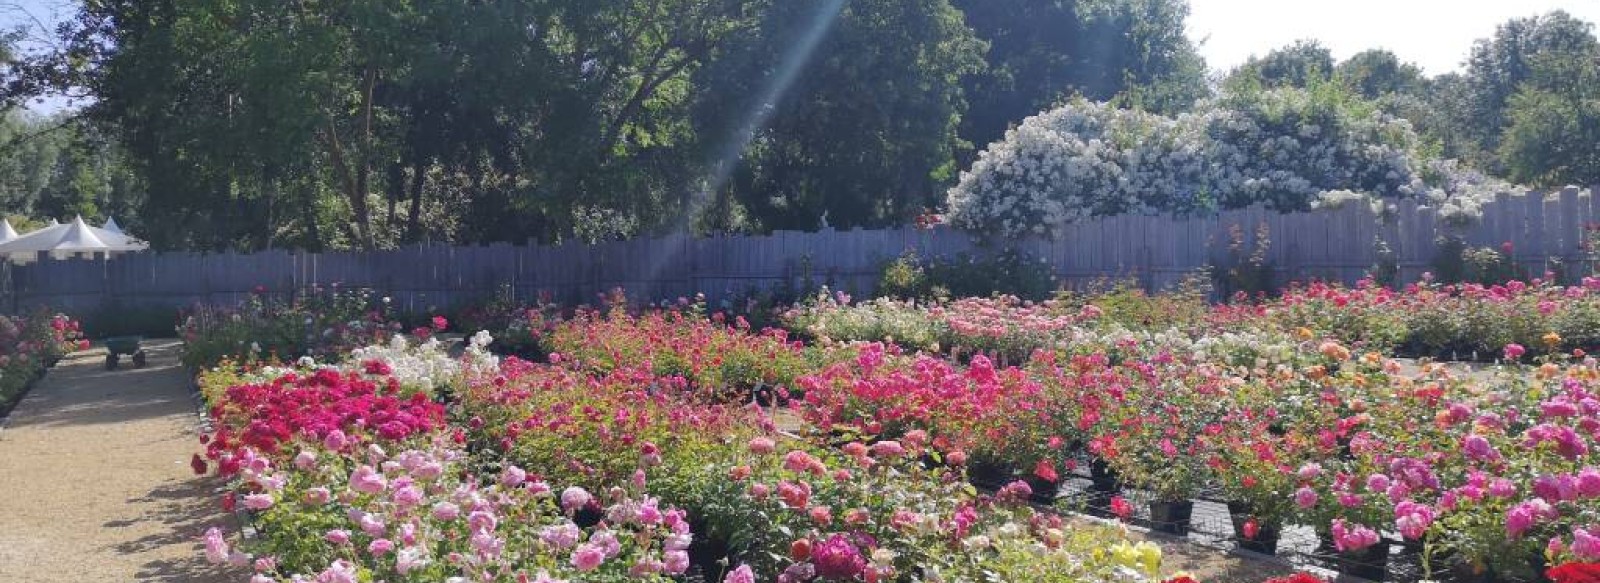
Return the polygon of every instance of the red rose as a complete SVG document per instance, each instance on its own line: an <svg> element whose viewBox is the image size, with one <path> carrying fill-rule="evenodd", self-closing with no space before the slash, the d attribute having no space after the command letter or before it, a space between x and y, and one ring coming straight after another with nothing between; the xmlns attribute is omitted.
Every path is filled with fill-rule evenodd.
<svg viewBox="0 0 1600 583"><path fill-rule="evenodd" d="M795 561L805 561L811 556L811 540L802 538L792 542L790 548L790 558Z"/></svg>
<svg viewBox="0 0 1600 583"><path fill-rule="evenodd" d="M1110 502L1110 508L1112 513L1122 520L1127 520L1131 515L1133 511L1131 504L1124 498L1120 496L1114 496Z"/></svg>
<svg viewBox="0 0 1600 583"><path fill-rule="evenodd" d="M191 467L196 475L205 475L208 468L207 462L198 454L193 454L191 460Z"/></svg>
<svg viewBox="0 0 1600 583"><path fill-rule="evenodd" d="M1556 583L1600 583L1600 563L1568 563L1546 570L1546 576Z"/></svg>
<svg viewBox="0 0 1600 583"><path fill-rule="evenodd" d="M1053 483L1059 481L1059 476L1052 463L1047 460L1040 460L1034 469L1034 475L1048 482Z"/></svg>
<svg viewBox="0 0 1600 583"><path fill-rule="evenodd" d="M1315 576L1304 572L1288 576L1269 579L1263 583L1327 583L1324 579Z"/></svg>

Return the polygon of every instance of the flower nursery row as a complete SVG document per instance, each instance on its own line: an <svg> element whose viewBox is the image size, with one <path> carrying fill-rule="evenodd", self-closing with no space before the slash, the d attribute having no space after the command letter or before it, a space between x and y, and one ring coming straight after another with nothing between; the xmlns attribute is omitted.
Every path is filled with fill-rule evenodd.
<svg viewBox="0 0 1600 583"><path fill-rule="evenodd" d="M684 376L657 374L641 361L586 363L552 353L547 364L493 356L485 350L492 338L475 334L461 358L451 358L437 340L415 343L400 336L386 345L361 348L333 365L304 359L291 366L220 366L199 375L215 428L192 463L199 474L214 471L232 481L223 506L244 513L253 536L242 541L214 528L204 536L207 559L251 569L253 581L482 581L1161 581L1161 552L1153 544L1131 542L1113 527L1074 522L1027 506L1028 485L1018 482L994 494L979 493L962 479L959 452L942 452L926 432L910 431L895 439L833 443L784 435L767 409L707 395ZM651 329L647 324L611 333L639 335Z"/></svg>
<svg viewBox="0 0 1600 583"><path fill-rule="evenodd" d="M253 564L261 581L301 576L323 580L599 580L701 576L708 580L928 580L1083 581L1152 579L1163 575L1152 547L1130 544L1116 531L1037 512L1024 499L1046 500L1081 459L1118 516L1131 516L1128 499L1148 499L1157 525L1181 534L1191 500L1203 496L1229 501L1242 547L1269 553L1287 525L1310 525L1347 570L1381 579L1392 541L1410 550L1433 578L1536 577L1552 564L1551 578L1600 560L1600 474L1589 451L1600 434L1600 368L1549 324L1576 320L1590 289L1540 286L1414 288L1397 292L1312 286L1265 304L1186 308L1163 297L1065 298L1044 304L973 299L928 306L830 296L791 311L790 322L814 319L797 333L752 330L737 317L706 316L693 303L640 313L582 311L561 319L543 307L527 311L545 363L493 357L488 334L475 336L463 358L449 358L436 340L413 346L403 339L343 353L310 347L331 365L305 359L285 368L226 363L201 375L217 428L206 456L239 486L228 504L249 508L258 536L237 553L216 533L208 543L216 560ZM1398 298L1427 298L1416 306L1534 301L1529 345L1509 342L1496 351L1506 364L1489 372L1391 359L1401 343L1360 336ZM849 330L886 329L874 342L851 341Z"/></svg>
<svg viewBox="0 0 1600 583"><path fill-rule="evenodd" d="M1094 294L1067 294L1042 302L1026 302L1013 297L967 298L931 303L882 299L851 304L849 295L823 293L782 312L784 326L803 338L827 341L884 341L918 350L962 356L981 352L1004 362L1022 363L1036 351L1068 344L1089 351L1103 350L1121 340L1159 337L1188 344L1246 343L1280 349L1284 339L1299 329L1382 354L1453 360L1493 361L1502 357L1504 345L1525 346L1527 356L1600 348L1600 278L1585 278L1579 286L1560 286L1545 280L1498 285L1418 283L1395 291L1366 280L1353 287L1321 283L1292 286L1275 298L1236 298L1231 304L1209 305L1202 294L1186 293L1150 295L1124 284Z"/></svg>
<svg viewBox="0 0 1600 583"><path fill-rule="evenodd" d="M79 323L66 316L45 312L38 312L21 316L0 316L0 414L1 416L46 369L68 353L87 347L87 341L81 339Z"/></svg>

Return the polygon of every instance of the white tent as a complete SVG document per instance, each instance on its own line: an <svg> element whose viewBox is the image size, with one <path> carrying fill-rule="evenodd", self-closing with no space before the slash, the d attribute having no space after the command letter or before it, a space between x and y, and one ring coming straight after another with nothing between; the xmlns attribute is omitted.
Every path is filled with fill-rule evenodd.
<svg viewBox="0 0 1600 583"><path fill-rule="evenodd" d="M21 263L29 262L38 257L39 252L46 252L57 259L75 256L91 256L98 253L111 254L144 250L148 248L148 244L121 233L90 226L77 216L71 223L49 226L8 241L0 242L0 256Z"/></svg>
<svg viewBox="0 0 1600 583"><path fill-rule="evenodd" d="M0 243L5 243L16 239L20 236L15 230L9 221L9 219L4 218L0 218Z"/></svg>
<svg viewBox="0 0 1600 583"><path fill-rule="evenodd" d="M102 230L118 234L120 235L124 233L113 217L108 217L107 222L100 228Z"/></svg>

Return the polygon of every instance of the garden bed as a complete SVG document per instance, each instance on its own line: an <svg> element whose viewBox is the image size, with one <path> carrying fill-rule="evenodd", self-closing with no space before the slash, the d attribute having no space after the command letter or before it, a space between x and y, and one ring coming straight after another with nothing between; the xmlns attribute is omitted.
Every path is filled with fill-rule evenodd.
<svg viewBox="0 0 1600 583"><path fill-rule="evenodd" d="M52 366L68 353L85 348L88 342L82 341L78 322L64 316L43 312L22 316L0 316L0 428L10 413Z"/></svg>
<svg viewBox="0 0 1600 583"><path fill-rule="evenodd" d="M350 571L394 578L409 572L572 576L594 572L674 579L690 572L717 581L739 566L764 579L877 580L1005 572L1012 581L1182 580L1182 573L1120 528L1098 528L1030 506L1042 502L1221 549L1234 548L1376 580L1410 581L1429 571L1442 580L1538 580L1548 561L1579 563L1600 558L1586 526L1600 519L1600 470L1586 460L1600 427L1600 366L1553 328L1581 330L1590 290L1548 286L1390 292L1315 288L1266 303L1172 308L1162 297L1076 297L1036 305L1006 298L927 304L853 303L833 296L789 314L810 342L782 330L755 331L738 316L706 313L697 305L632 313L619 302L602 312L529 309L542 323L524 328L547 356L537 363L490 355L491 335L475 334L460 355L433 339L449 325L441 318L405 339L343 352L317 347L318 360L262 368L259 346L201 377L217 425L207 457L239 485L230 504L248 506L263 535L248 547L274 557L263 577ZM1500 304L1528 301L1538 315L1504 327L1541 345L1506 344L1496 365L1468 367L1392 359L1405 335L1384 324L1408 299L1451 305L1450 310L1523 318ZM497 501L482 508L494 521L471 524L414 510L440 504L459 508L480 496ZM682 518L683 524L636 520L640 507ZM209 538L214 560L236 556L219 533ZM528 517L535 530L496 530L511 515ZM476 563L438 563L440 548L478 558ZM895 336L872 337L886 311L893 312ZM517 539L549 535L557 541L520 547Z"/></svg>

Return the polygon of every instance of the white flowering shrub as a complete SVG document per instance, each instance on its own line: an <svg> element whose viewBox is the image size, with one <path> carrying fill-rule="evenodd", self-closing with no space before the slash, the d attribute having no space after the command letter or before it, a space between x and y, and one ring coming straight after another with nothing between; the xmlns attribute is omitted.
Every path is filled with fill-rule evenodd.
<svg viewBox="0 0 1600 583"><path fill-rule="evenodd" d="M372 345L352 351L343 368L350 370L366 370L367 363L378 360L389 367L388 373L408 389L427 391L456 385L475 374L486 374L497 369L500 359L486 349L493 339L487 331L480 331L468 339L463 355L459 358L452 358L446 345L433 336L414 345L404 335L395 335L387 345Z"/></svg>
<svg viewBox="0 0 1600 583"><path fill-rule="evenodd" d="M1065 225L1093 217L1128 213L1190 215L1261 204L1282 212L1306 210L1328 203L1358 197L1427 197L1449 216L1470 219L1481 201L1511 186L1459 168L1455 163L1425 159L1410 123L1332 90L1277 89L1230 96L1198 105L1196 111L1172 117L1079 100L1028 119L982 153L947 196L948 219L958 227L991 235L1053 234Z"/></svg>

